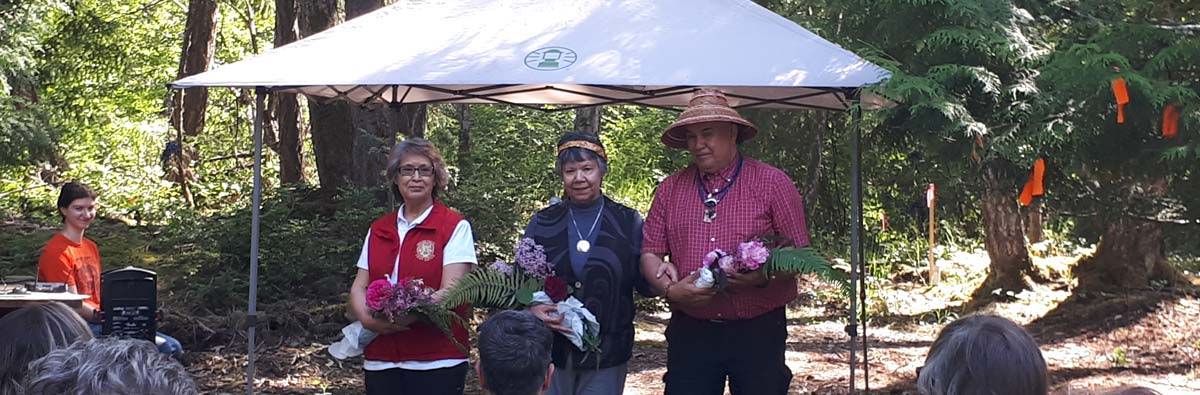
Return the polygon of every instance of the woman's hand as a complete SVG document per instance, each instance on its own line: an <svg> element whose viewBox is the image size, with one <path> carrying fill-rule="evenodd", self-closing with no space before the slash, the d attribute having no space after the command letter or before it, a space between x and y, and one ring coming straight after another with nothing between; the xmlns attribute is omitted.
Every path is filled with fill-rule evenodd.
<svg viewBox="0 0 1200 395"><path fill-rule="evenodd" d="M529 307L528 309L533 315L539 319L552 330L564 333L568 333L572 330L562 324L563 319L563 315L557 311L557 307L554 305L543 304Z"/></svg>
<svg viewBox="0 0 1200 395"><path fill-rule="evenodd" d="M409 329L409 325L416 322L417 318L411 315L405 315L393 321L371 317L361 321L364 328L376 333L383 335L404 331Z"/></svg>
<svg viewBox="0 0 1200 395"><path fill-rule="evenodd" d="M688 306L698 306L706 304L717 292L712 288L699 288L695 286L695 282L699 275L699 271L695 271L680 281L670 285L666 290L665 297L669 302L678 303Z"/></svg>

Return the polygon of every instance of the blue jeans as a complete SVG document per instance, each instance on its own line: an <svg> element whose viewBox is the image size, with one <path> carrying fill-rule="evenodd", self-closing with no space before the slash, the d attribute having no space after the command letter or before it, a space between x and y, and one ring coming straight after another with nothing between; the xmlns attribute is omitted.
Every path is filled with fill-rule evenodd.
<svg viewBox="0 0 1200 395"><path fill-rule="evenodd" d="M164 354L171 355L182 353L183 349L181 343L176 339L160 332L156 332L155 340L155 344L159 352ZM100 337L102 330L102 324L89 323L89 327L92 333L96 337Z"/></svg>

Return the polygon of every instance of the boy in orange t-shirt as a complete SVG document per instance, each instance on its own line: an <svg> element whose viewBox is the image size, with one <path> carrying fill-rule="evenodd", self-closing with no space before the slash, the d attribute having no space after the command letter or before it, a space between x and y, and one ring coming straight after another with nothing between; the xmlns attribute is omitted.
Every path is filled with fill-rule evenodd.
<svg viewBox="0 0 1200 395"><path fill-rule="evenodd" d="M83 303L85 308L94 311L100 309L100 257L96 244L89 239L83 237L81 242L76 242L61 233L57 233L48 242L39 261L38 272L39 281L64 283L74 288L73 292L83 295L91 295ZM95 321L89 317L85 317L90 321Z"/></svg>
<svg viewBox="0 0 1200 395"><path fill-rule="evenodd" d="M58 282L67 284L73 292L90 295L77 310L81 317L92 323L99 323L100 293L100 255L95 243L83 236L84 232L96 216L95 193L85 185L73 182L63 184L57 204L63 223L63 230L53 236L44 248L38 264L38 280L46 282Z"/></svg>
<svg viewBox="0 0 1200 395"><path fill-rule="evenodd" d="M96 216L96 194L84 184L69 181L61 189L57 204L63 223L63 230L52 237L44 248L38 264L38 281L65 283L74 293L90 295L76 311L87 321L94 335L99 336L102 322L100 313L101 265L100 255L95 243L82 235ZM161 333L156 333L155 343L160 352L170 355L182 353L182 347L178 340Z"/></svg>

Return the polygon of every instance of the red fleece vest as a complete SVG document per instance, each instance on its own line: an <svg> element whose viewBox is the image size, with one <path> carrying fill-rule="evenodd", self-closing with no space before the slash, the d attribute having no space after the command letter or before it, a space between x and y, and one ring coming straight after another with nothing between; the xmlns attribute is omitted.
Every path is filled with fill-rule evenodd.
<svg viewBox="0 0 1200 395"><path fill-rule="evenodd" d="M399 278L421 278L426 285L435 289L440 288L443 262L443 251L462 216L436 201L431 211L424 221L408 231L401 245L397 228L397 212L388 213L372 223L368 245L368 268L370 280L382 279L391 274L397 253L399 253ZM368 345L365 351L365 358L370 360L395 362L406 361L429 361L445 359L463 359L468 358L437 327L427 322L418 322L409 326L408 330L392 334L379 336ZM456 323L452 329L455 338L466 347L470 347L467 330ZM454 310L465 318L470 306L461 306Z"/></svg>

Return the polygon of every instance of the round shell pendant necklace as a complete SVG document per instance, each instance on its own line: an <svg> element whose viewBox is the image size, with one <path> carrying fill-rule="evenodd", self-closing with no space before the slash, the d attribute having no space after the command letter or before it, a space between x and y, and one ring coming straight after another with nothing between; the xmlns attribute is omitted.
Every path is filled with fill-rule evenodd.
<svg viewBox="0 0 1200 395"><path fill-rule="evenodd" d="M578 225L575 220L573 210L569 209L569 213L577 234L579 240L576 244L576 250L581 253L587 253L590 249L590 242L586 239L590 238L598 223L599 219L603 212L603 202L600 203L600 208L597 215L592 224L586 237L581 233Z"/></svg>

